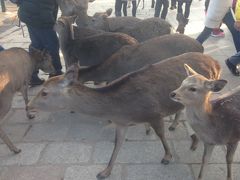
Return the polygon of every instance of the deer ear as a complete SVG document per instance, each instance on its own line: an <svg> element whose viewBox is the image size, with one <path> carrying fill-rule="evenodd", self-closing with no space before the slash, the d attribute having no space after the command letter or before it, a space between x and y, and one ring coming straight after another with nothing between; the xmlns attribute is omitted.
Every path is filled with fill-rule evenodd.
<svg viewBox="0 0 240 180"><path fill-rule="evenodd" d="M79 66L78 64L74 64L68 68L66 73L65 74L64 79L65 83L69 84L67 85L72 84L78 81Z"/></svg>
<svg viewBox="0 0 240 180"><path fill-rule="evenodd" d="M199 74L191 68L188 64L184 64L184 67L188 76L194 75Z"/></svg>
<svg viewBox="0 0 240 180"><path fill-rule="evenodd" d="M106 15L109 16L112 14L113 9L111 8L110 8L106 10Z"/></svg>
<svg viewBox="0 0 240 180"><path fill-rule="evenodd" d="M227 81L222 79L218 80L214 80L206 81L204 82L204 86L211 91L216 92L217 92L223 89L227 83Z"/></svg>

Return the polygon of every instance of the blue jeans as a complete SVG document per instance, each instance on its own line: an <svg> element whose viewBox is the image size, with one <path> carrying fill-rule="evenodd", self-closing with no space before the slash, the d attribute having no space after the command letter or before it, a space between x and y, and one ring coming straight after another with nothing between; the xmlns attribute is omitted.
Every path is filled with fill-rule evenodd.
<svg viewBox="0 0 240 180"><path fill-rule="evenodd" d="M230 9L229 10L227 13L224 17L222 21L224 22L222 23L225 23L232 35L232 36L236 51L239 52L240 50L240 32L235 29L234 26L235 21ZM198 37L195 39L198 41L202 44L205 40L207 40L211 33L213 29L211 28L205 27Z"/></svg>
<svg viewBox="0 0 240 180"><path fill-rule="evenodd" d="M229 58L229 60L233 65L238 66L236 65L240 64L240 52L237 53Z"/></svg>
<svg viewBox="0 0 240 180"><path fill-rule="evenodd" d="M27 25L28 30L31 41L30 47L31 47L41 50L47 50L50 54L52 58L53 65L56 71L61 71L62 68L60 60L59 51L59 45L58 38L56 33L52 28L42 29L34 27ZM39 72L35 72L34 71L33 76L37 74ZM29 49L30 50L32 48L29 48Z"/></svg>
<svg viewBox="0 0 240 180"><path fill-rule="evenodd" d="M166 18L168 11L169 4L169 0L156 0L155 11L154 17L158 17L160 16L160 12L163 5L163 11L162 9L161 17L162 19L166 19Z"/></svg>
<svg viewBox="0 0 240 180"><path fill-rule="evenodd" d="M0 51L3 51L4 49L0 44Z"/></svg>

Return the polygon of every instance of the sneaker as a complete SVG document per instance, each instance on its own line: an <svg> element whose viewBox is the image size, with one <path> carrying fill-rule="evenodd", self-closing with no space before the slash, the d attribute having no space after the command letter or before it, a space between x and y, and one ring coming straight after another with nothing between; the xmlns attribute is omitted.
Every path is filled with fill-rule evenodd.
<svg viewBox="0 0 240 180"><path fill-rule="evenodd" d="M40 79L37 75L37 77L32 78L29 83L30 86L36 86L41 85L46 81L44 79Z"/></svg>
<svg viewBox="0 0 240 180"><path fill-rule="evenodd" d="M224 37L225 35L225 33L221 30L217 30L219 31L215 31L211 32L211 36L214 37Z"/></svg>
<svg viewBox="0 0 240 180"><path fill-rule="evenodd" d="M231 63L229 59L228 58L225 62L228 68L231 72L232 74L236 76L240 76L240 74L239 70L235 65Z"/></svg>
<svg viewBox="0 0 240 180"><path fill-rule="evenodd" d="M49 74L49 78L50 78L61 75L64 73L61 71L57 71L57 72Z"/></svg>

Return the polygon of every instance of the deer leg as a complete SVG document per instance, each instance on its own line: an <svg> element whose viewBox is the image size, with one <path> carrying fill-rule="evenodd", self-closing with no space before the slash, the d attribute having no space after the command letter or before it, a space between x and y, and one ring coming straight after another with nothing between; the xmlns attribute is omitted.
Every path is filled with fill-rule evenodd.
<svg viewBox="0 0 240 180"><path fill-rule="evenodd" d="M172 123L169 128L170 131L174 131L178 125L179 124L179 120L181 115L181 111L178 111L175 115L174 119Z"/></svg>
<svg viewBox="0 0 240 180"><path fill-rule="evenodd" d="M192 140L192 143L190 149L193 151L195 151L197 147L199 140L196 134L191 127L187 121L185 121L184 123L183 121L185 128L186 126L187 131L190 136Z"/></svg>
<svg viewBox="0 0 240 180"><path fill-rule="evenodd" d="M151 131L151 128L149 123L145 123L144 126L145 124L146 135L149 135Z"/></svg>
<svg viewBox="0 0 240 180"><path fill-rule="evenodd" d="M16 154L21 152L21 150L16 147L11 141L3 130L0 128L0 137L6 145L7 145L10 150Z"/></svg>
<svg viewBox="0 0 240 180"><path fill-rule="evenodd" d="M29 101L28 98L28 85L27 81L26 81L21 89L21 91L23 98L25 102L25 106L26 114L28 119L33 119L35 116L29 112L28 107L27 105Z"/></svg>
<svg viewBox="0 0 240 180"><path fill-rule="evenodd" d="M227 144L227 152L226 156L227 168L227 180L232 180L232 171L231 169L232 165L233 157L238 145L238 143L233 143L231 144Z"/></svg>
<svg viewBox="0 0 240 180"><path fill-rule="evenodd" d="M165 152L164 158L162 159L161 163L167 165L165 164L169 164L169 162L172 158L172 153L171 155L170 149L165 137L164 130L164 123L163 119L158 120L152 121L150 123L152 127L155 131L156 133L159 137L163 145Z"/></svg>
<svg viewBox="0 0 240 180"><path fill-rule="evenodd" d="M212 152L214 148L214 145L212 145L204 143L204 153L202 159L202 163L198 178L198 180L202 180L203 175L207 165L210 159Z"/></svg>
<svg viewBox="0 0 240 180"><path fill-rule="evenodd" d="M103 179L109 176L110 175L115 161L117 157L117 155L123 142L124 141L127 129L127 127L123 126L117 126L116 130L115 139L115 144L113 152L110 160L106 169L105 169L97 175L97 179Z"/></svg>

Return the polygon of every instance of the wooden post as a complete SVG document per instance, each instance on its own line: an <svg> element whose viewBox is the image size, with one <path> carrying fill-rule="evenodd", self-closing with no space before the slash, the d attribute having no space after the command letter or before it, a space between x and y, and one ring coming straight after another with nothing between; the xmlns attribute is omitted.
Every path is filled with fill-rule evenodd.
<svg viewBox="0 0 240 180"><path fill-rule="evenodd" d="M5 3L4 1L6 0L1 0L1 2L2 12L6 12L6 8Z"/></svg>

